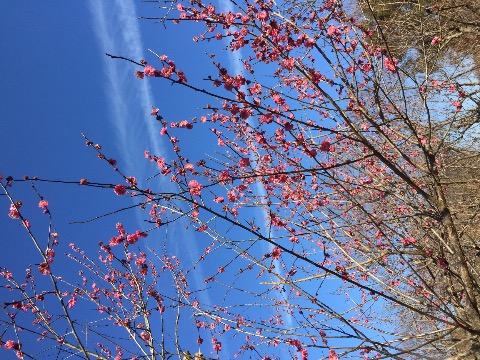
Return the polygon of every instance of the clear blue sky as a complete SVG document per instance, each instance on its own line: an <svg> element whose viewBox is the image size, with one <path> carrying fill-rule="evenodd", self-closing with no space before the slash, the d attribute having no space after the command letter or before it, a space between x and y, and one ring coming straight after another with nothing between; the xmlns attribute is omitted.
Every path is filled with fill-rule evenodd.
<svg viewBox="0 0 480 360"><path fill-rule="evenodd" d="M0 162L0 173L18 178L28 175L42 178L78 181L82 178L100 182L124 182L110 168L96 158L96 154L85 146L81 133L85 133L92 141L101 143L106 154L118 160L119 167L128 175L135 175L143 186L150 186L143 180L156 171L143 157L144 149L160 155L169 153L158 133L160 129L149 114L153 105L161 108L162 114L172 121L181 121L194 115L204 102L195 95L153 79L137 80L134 75L135 65L123 61L106 58L105 52L138 60L143 57L154 62L154 56L148 52L147 47L161 54L168 54L186 73L189 79L201 78L201 67L209 63L206 56L192 60L196 51L189 46L179 48L178 43L190 43L194 33L187 28L162 30L161 25L146 21L138 21L137 16L155 16L156 8L151 4L145 4L132 0L102 2L93 0L76 2L3 2L0 8L0 64L3 70L0 86L0 142L3 153ZM122 221L132 230L144 227L137 212L111 217L84 225L67 225L71 221L83 220L130 204L129 199L119 199L110 191L98 191L84 188L43 184L38 188L49 202L61 240L65 245L71 242L93 251L99 241L107 241L114 233L115 222ZM17 223L6 216L9 206L6 198L0 198L0 238L3 245L0 257L0 267L7 266L13 270L22 271L26 264L38 264L38 256ZM25 212L29 213L33 228L42 240L47 236L47 223L37 207L38 201L28 186L18 184L12 189L16 200L23 200ZM196 258L199 250L192 243L187 247L177 237L170 243L172 251ZM194 153L198 150L207 151L197 135L188 146ZM0 349L0 357L14 356L13 352ZM196 339L196 333L183 336ZM206 350L212 347L207 342Z"/></svg>
<svg viewBox="0 0 480 360"><path fill-rule="evenodd" d="M106 58L105 52L138 60L144 57L155 65L154 56L147 52L148 48L171 57L193 83L201 83L206 74L215 73L204 50L190 40L198 33L189 25L165 29L151 21L139 21L138 16L156 16L155 3L143 3L134 0L102 1L91 0L74 2L4 2L0 7L0 64L3 71L0 86L0 142L3 153L0 162L0 173L18 178L24 175L76 181L84 177L91 181L119 183L124 181L86 148L81 133L85 133L91 140L102 145L107 156L115 158L125 174L137 176L141 187L164 189L170 185L157 180L154 185L144 180L155 172L143 156L144 149L168 157L169 148L158 134L160 129L149 114L152 106L160 108L161 113L168 121L180 121L202 113L198 110L208 101L200 96L156 79L137 80L134 75L135 66L127 62ZM111 190L101 191L77 187L43 184L38 187L49 202L61 240L65 245L71 242L93 251L99 241L106 241L115 234L115 223L122 220L130 230L142 228L141 215L134 211L82 225L68 225L68 222L82 220L129 205L129 199L118 199ZM9 205L5 198L0 198L0 239L4 245L0 257L0 267L7 266L19 271L28 263L35 264L38 259L26 237L22 237L18 224L7 217ZM196 258L208 242L199 244L192 240L197 234L181 230L181 225L170 235L169 248L188 262ZM38 201L26 184L12 188L16 199L24 200L24 209L33 214L30 218L34 230L42 236L47 236L46 222L37 208ZM215 137L198 131L183 135L187 152L199 158L191 158L191 163L214 150ZM205 262L200 277L216 271ZM235 349L224 344L223 356L230 358ZM239 65L221 53L219 59L234 67ZM242 276L229 280L241 282L257 281L252 274L252 279ZM1 349L0 359L14 354ZM212 349L206 337L205 354ZM195 332L182 335L196 339ZM238 341L243 341L245 335L240 335Z"/></svg>
<svg viewBox="0 0 480 360"><path fill-rule="evenodd" d="M155 66L155 57L147 51L148 47L160 54L167 54L184 71L190 81L201 84L206 74L215 73L205 52L212 49L190 41L198 32L190 25L164 27L152 21L138 20L139 16L156 16L156 5L133 0L101 1L92 0L77 2L13 2L0 4L0 66L4 69L0 86L0 142L3 153L0 162L0 174L17 178L25 176L76 181L82 178L97 182L122 183L122 179L96 157L95 153L86 147L81 133L85 133L94 143L100 143L108 157L113 157L126 175L135 175L141 186L165 190L170 185L157 179L148 183L144 180L156 171L144 158L144 150L168 157L169 147L159 135L159 126L150 115L152 106L159 107L162 115L169 121L180 121L202 113L200 109L209 101L197 94L156 79L137 80L134 75L135 65L106 57L105 52L138 60L145 58ZM68 222L85 220L131 204L129 199L120 199L110 190L101 191L84 187L42 184L37 187L49 203L64 252L70 242L96 255L98 241L107 242L115 233L115 224L120 221L131 231L148 227L142 222L142 214L136 211L120 214L82 225L72 225ZM19 224L7 216L9 205L7 199L0 197L0 239L4 245L0 256L0 265L22 274L25 266L38 264L39 258ZM169 229L168 250L180 255L185 265L195 260L211 240L196 241L200 234L184 230L181 223ZM43 242L48 236L47 221L37 206L38 200L27 184L16 183L12 189L15 200L23 200L23 209L32 224L32 230ZM206 129L182 135L186 152L193 155L192 162L215 150L216 138ZM193 279L203 287L203 278L216 273L218 264L206 262L197 267ZM183 330L182 339L191 339L191 351L195 351L197 332L191 319L189 324ZM222 354L229 359L238 348L224 343ZM149 244L163 241L164 235L160 232L149 236ZM216 294L203 292L197 296L200 301L207 302ZM210 337L206 336L202 351L208 355L211 350ZM13 351L0 350L0 359L15 358ZM217 59L233 66L239 65L221 53ZM230 280L238 285L253 280L245 276ZM238 295L232 302L242 301ZM244 335L236 338L242 343ZM10 297L0 301L12 301Z"/></svg>

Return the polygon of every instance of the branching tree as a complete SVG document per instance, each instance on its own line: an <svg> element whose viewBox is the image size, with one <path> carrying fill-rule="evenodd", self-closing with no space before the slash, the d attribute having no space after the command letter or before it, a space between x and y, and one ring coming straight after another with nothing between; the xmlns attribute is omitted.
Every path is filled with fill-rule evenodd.
<svg viewBox="0 0 480 360"><path fill-rule="evenodd" d="M426 66L431 68L445 65L445 61L455 64L468 58L476 64L478 76L478 68L480 57L480 52L478 47L480 20L479 3L475 1L459 1L455 0L437 1L411 1L370 0L357 2L360 6L353 12L361 13L366 23L374 29L373 41L379 44L388 39L389 49L393 55L401 59L408 59L417 71L424 72Z"/></svg>
<svg viewBox="0 0 480 360"><path fill-rule="evenodd" d="M124 179L120 185L81 181L81 185L113 189L118 196L131 195L137 207L148 209L150 229L127 232L121 224L108 244L101 244L101 262L91 260L72 245L73 258L104 285L61 280L51 264L56 241L51 233L47 251L31 231L17 199L11 197L12 178L3 179L2 187L11 202L10 217L21 221L41 255L40 264L30 270L26 287L5 269L3 279L17 300L5 304L5 346L27 354L28 343L21 341L20 327L58 343L50 349L81 357L115 357L125 357L150 358L191 357L192 343L180 335L180 314L190 314L203 353L212 351L201 344L206 336L211 337L214 352L221 359L225 346L235 347L237 355L259 358L381 358L404 359L475 358L480 346L479 265L477 243L478 206L477 85L473 63L415 69L397 59L386 28L378 20L375 29L365 26L365 19L351 17L352 11L340 1L290 1L279 3L273 1L233 2L225 10L199 1L162 3L154 20L166 24L195 23L199 33L194 42L218 42L241 67L230 68L220 54L210 54L214 71L202 84L190 83L182 70L165 55L154 54L153 60L131 60L141 81L163 81L211 98L200 116L179 122L163 118L161 109L152 109L152 118L158 121L160 133L171 142L173 158L145 153L155 172L148 190L138 187L135 177L124 175L100 148L89 140L87 144ZM185 220L207 246L197 263L182 268L180 261L166 253L146 255L147 251L132 251L148 233L149 237ZM117 326L127 334L117 340L100 326L80 325L72 315L78 301L94 303L97 310L108 315L101 320ZM205 156L189 152L183 140L204 127L210 128L217 147ZM160 292L159 285L165 272L172 273L173 294ZM430 65L430 43L421 42L417 57ZM203 284L192 280L205 263L216 270L206 276ZM54 302L61 307L54 317L41 306ZM47 290L38 289L38 272L50 280ZM25 311L33 314L34 326L20 323ZM158 178L168 179L175 187L167 192ZM186 247L192 239L177 233ZM50 214L47 203L40 197L40 205ZM375 30L382 34L380 40L372 41ZM425 16L420 25L427 27L431 19ZM35 189L42 179L32 179Z"/></svg>

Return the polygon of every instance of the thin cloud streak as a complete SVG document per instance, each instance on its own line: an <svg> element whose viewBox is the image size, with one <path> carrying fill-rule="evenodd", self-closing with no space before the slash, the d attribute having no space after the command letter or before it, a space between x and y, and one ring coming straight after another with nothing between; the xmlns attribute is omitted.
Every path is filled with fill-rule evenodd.
<svg viewBox="0 0 480 360"><path fill-rule="evenodd" d="M157 125L150 114L153 97L149 82L150 79L139 80L135 78L131 63L117 60L105 56L104 63L105 72L107 79L106 92L111 108L110 121L116 132L115 137L125 165L124 171L128 174L134 174L139 182L153 174L152 164L142 157L143 151L147 149L159 156L166 156L169 152L160 142L164 139L159 136ZM93 20L93 29L97 37L102 52L139 59L144 58L142 37L138 24L135 5L132 0L116 0L114 4L93 0L89 0L89 6ZM173 191L172 184L161 177L156 177L154 181L159 182L163 190ZM139 221L143 220L143 215L137 214ZM184 247L178 250L186 251Z"/></svg>
<svg viewBox="0 0 480 360"><path fill-rule="evenodd" d="M138 81L133 75L133 70L130 64L111 59L105 56L104 65L107 81L106 91L111 105L112 117L112 124L117 132L120 142L119 147L126 163L128 171L137 174L143 174L138 167L138 163L133 155L141 154L145 150L139 147L147 145L155 154L161 155L166 151L161 145L153 122L147 121L151 118L149 109L153 102L152 92L148 81ZM143 46L134 3L132 0L118 0L113 4L94 0L90 0L89 5L93 20L93 28L98 40L102 52L112 53L116 55L125 55L137 60L143 58ZM149 142L145 144L145 134ZM134 143L138 145L132 150Z"/></svg>
<svg viewBox="0 0 480 360"><path fill-rule="evenodd" d="M141 156L146 149L158 156L168 157L168 150L162 145L157 122L153 121L150 112L154 101L149 79L139 80L134 77L134 70L130 63L112 59L105 56L104 67L107 79L106 90L111 109L110 121L116 132L114 136L117 141L126 167L125 172L129 174L135 174L140 182L152 174L152 164ZM89 8L92 15L94 32L97 37L101 51L110 54L129 57L136 60L144 58L144 47L136 13L136 8L133 0L116 0L114 4L95 0L89 0ZM199 255L198 246L184 246L176 240L182 237L189 239L194 237L192 230L185 231L184 226L181 222L172 224L168 241L177 255L182 256L186 254L192 262L198 259ZM156 177L153 181L159 182L164 191L174 191L172 184L161 177ZM202 271L197 270L193 274L196 287L202 287L204 282L204 275ZM144 212L139 210L136 214L138 224L143 223L145 217ZM202 291L203 301L211 303L208 293Z"/></svg>

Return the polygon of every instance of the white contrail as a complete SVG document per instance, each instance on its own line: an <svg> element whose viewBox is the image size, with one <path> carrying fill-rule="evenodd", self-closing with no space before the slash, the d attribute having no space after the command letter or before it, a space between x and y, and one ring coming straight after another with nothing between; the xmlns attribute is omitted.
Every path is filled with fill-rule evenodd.
<svg viewBox="0 0 480 360"><path fill-rule="evenodd" d="M134 77L134 69L130 63L112 59L105 56L104 65L107 78L106 91L110 102L112 124L117 132L116 137L119 141L119 149L126 164L126 171L133 174L143 174L147 161L139 162L145 146L156 154L160 156L166 151L160 144L160 139L155 128L155 122L151 120L150 110L153 103L151 89L148 81L140 81ZM93 20L93 28L96 35L102 52L129 57L138 61L143 58L143 46L134 2L130 0L118 0L114 3L90 0L90 8Z"/></svg>
<svg viewBox="0 0 480 360"><path fill-rule="evenodd" d="M144 150L148 149L157 156L168 157L168 148L161 144L164 139L159 134L158 122L154 121L150 113L154 101L150 85L150 79L138 80L134 74L135 69L131 63L111 58L105 56L104 67L107 80L105 89L111 110L110 115L110 122L115 132L113 136L117 143L122 159L122 168L127 175L135 175L141 187L143 180L152 174L155 170L151 163L143 157ZM135 5L133 0L119 0L108 2L89 0L89 7L93 20L93 29L98 41L101 52L122 56L138 61L144 58L144 48ZM197 260L200 254L197 245L192 244L188 246L177 240L184 238L190 240L195 236L192 231L183 229L185 225L181 221L170 225L168 240L169 245L180 258L188 257L191 263ZM205 276L198 267L192 276L196 287L202 288ZM159 182L163 191L175 191L172 184L161 177L156 177L154 181ZM145 218L145 213L140 210L136 212L137 224L141 224ZM208 293L202 292L202 302L211 303Z"/></svg>
<svg viewBox="0 0 480 360"><path fill-rule="evenodd" d="M123 61L105 56L104 65L107 81L105 89L111 109L110 116L110 122L115 129L114 138L122 157L122 168L127 175L135 175L139 183L143 188L142 181L150 176L155 170L151 163L143 157L143 153L146 148L158 156L168 157L168 150L162 143L165 139L159 135L158 122L154 121L150 114L152 105L154 101L151 89L149 84L151 80L160 80L147 78L139 81L134 74L135 69L130 62ZM101 52L124 56L138 61L144 58L142 38L135 7L133 0L117 0L113 3L94 0L90 0L89 5L93 20L93 30L97 37ZM197 246L179 246L178 241L169 241L177 255L182 256L185 252L194 262L200 255ZM156 177L154 181L158 182L163 191L175 191L172 184L161 177ZM136 214L138 223L143 222L145 215L140 209ZM173 234L181 229L185 224L171 224ZM187 238L191 238L192 234L182 233Z"/></svg>

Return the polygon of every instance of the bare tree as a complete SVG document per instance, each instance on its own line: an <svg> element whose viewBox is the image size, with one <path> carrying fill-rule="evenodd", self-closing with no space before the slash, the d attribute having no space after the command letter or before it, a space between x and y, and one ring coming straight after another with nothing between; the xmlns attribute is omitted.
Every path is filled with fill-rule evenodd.
<svg viewBox="0 0 480 360"><path fill-rule="evenodd" d="M413 1L409 0L401 1L378 0L370 1L358 1L359 6L353 11L364 17L366 25L375 29L373 39L378 45L387 39L389 50L396 57L404 60L408 60L417 71L424 72L426 66L438 68L445 65L445 61L455 64L463 61L467 57L476 64L476 71L477 77L480 50L478 46L480 21L479 3L475 1L459 1L455 0L441 1Z"/></svg>

